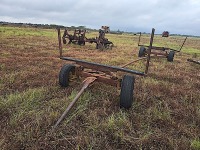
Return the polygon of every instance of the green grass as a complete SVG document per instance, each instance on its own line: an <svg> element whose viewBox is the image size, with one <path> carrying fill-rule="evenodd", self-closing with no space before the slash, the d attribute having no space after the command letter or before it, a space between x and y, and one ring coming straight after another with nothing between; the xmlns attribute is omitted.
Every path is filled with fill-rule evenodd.
<svg viewBox="0 0 200 150"><path fill-rule="evenodd" d="M187 49L183 49L182 52L184 53L191 54L195 54L199 56L200 56L200 50L199 49L189 48Z"/></svg>
<svg viewBox="0 0 200 150"><path fill-rule="evenodd" d="M200 150L200 140L195 140L191 141L191 149L196 150Z"/></svg>
<svg viewBox="0 0 200 150"><path fill-rule="evenodd" d="M4 27L0 26L0 33L4 36L6 37L10 36L8 37L15 36L23 37L32 36L38 36L49 37L53 37L57 36L54 34L56 33L52 31L54 30L51 30L47 29L43 30L35 28L27 28L11 27Z"/></svg>

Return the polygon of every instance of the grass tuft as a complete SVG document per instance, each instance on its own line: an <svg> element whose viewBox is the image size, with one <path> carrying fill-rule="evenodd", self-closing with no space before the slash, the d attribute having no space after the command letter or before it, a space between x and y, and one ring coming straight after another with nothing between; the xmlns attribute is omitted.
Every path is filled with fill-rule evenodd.
<svg viewBox="0 0 200 150"><path fill-rule="evenodd" d="M191 142L191 149L196 150L200 150L200 140L196 139L192 141Z"/></svg>

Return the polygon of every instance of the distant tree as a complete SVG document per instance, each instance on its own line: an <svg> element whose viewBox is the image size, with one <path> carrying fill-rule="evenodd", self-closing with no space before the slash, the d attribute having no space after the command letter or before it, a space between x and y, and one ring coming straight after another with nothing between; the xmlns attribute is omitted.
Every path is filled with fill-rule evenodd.
<svg viewBox="0 0 200 150"><path fill-rule="evenodd" d="M83 26L78 26L77 28L81 29L85 29L87 27Z"/></svg>

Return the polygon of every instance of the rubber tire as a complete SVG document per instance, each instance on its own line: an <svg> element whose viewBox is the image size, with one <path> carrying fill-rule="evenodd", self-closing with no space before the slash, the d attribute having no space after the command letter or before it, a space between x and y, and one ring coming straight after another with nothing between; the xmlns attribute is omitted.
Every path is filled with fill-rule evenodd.
<svg viewBox="0 0 200 150"><path fill-rule="evenodd" d="M96 49L98 49L98 44L96 42Z"/></svg>
<svg viewBox="0 0 200 150"><path fill-rule="evenodd" d="M85 45L85 41L80 41L79 39L78 44L79 45Z"/></svg>
<svg viewBox="0 0 200 150"><path fill-rule="evenodd" d="M74 75L75 73L75 66L74 65L66 64L65 66L64 64L60 71L59 76L59 83L61 87L65 87L69 86L69 76L71 71Z"/></svg>
<svg viewBox="0 0 200 150"><path fill-rule="evenodd" d="M167 59L169 62L173 62L174 57L175 53L174 51L170 51L167 57Z"/></svg>
<svg viewBox="0 0 200 150"><path fill-rule="evenodd" d="M82 41L78 41L78 45L82 45Z"/></svg>
<svg viewBox="0 0 200 150"><path fill-rule="evenodd" d="M132 106L133 100L134 96L133 98L134 91L133 93L134 89L134 85L135 79L133 76L125 75L122 80L121 85L120 100L120 108L123 108L128 109Z"/></svg>
<svg viewBox="0 0 200 150"><path fill-rule="evenodd" d="M142 46L141 45L138 55L138 57L144 57L145 55L146 48Z"/></svg>
<svg viewBox="0 0 200 150"><path fill-rule="evenodd" d="M65 38L63 38L63 44L66 44L67 42Z"/></svg>
<svg viewBox="0 0 200 150"><path fill-rule="evenodd" d="M96 49L103 50L104 49L104 45L100 43L98 44L96 44Z"/></svg>
<svg viewBox="0 0 200 150"><path fill-rule="evenodd" d="M111 51L114 45L111 41L110 48Z"/></svg>

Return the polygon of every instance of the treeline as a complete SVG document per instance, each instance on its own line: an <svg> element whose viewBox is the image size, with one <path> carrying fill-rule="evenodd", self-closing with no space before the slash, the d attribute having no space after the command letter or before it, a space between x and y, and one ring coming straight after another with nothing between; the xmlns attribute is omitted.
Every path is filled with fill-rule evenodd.
<svg viewBox="0 0 200 150"><path fill-rule="evenodd" d="M51 24L41 24L25 23L14 23L10 22L0 21L0 26L6 26L23 27L31 27L35 28L52 29L59 28L64 29L66 28L70 30L79 29L84 29L88 31L99 31L96 29L87 28L86 26L71 26L69 27L61 25ZM141 32L128 32L120 31L119 29L116 31L112 31L111 29L110 33L113 34L131 34L136 35L140 33ZM199 36L189 35L174 34L170 34L170 36L181 36L198 37L199 39ZM151 33L142 32L142 34L149 34ZM158 35L160 35L159 33Z"/></svg>
<svg viewBox="0 0 200 150"><path fill-rule="evenodd" d="M78 28L79 29L83 29L91 31L96 31L96 29L93 29L87 28L84 26L76 26L78 27L74 26L68 27L67 26L52 24L41 24L25 23L16 23L8 22L0 21L0 25L2 26L6 26L21 27L31 27L36 28L51 29L59 28L63 29L68 28L69 30L73 30Z"/></svg>
<svg viewBox="0 0 200 150"><path fill-rule="evenodd" d="M39 24L25 23L16 23L8 22L0 21L0 25L5 26L10 26L23 27L27 27L42 28L51 29L61 27L59 28L64 28L66 27L62 25L48 24Z"/></svg>
<svg viewBox="0 0 200 150"><path fill-rule="evenodd" d="M63 29L67 28L68 30L83 29L90 32L93 31L98 31L98 29L94 29L88 28L85 26L69 26L71 27L61 25L51 24L41 24L25 23L16 23L8 22L0 21L0 25L2 26L6 26L21 27L29 27L36 28L51 29L59 28ZM114 34L122 34L125 32L121 31L117 30L119 31L112 31L109 33Z"/></svg>

